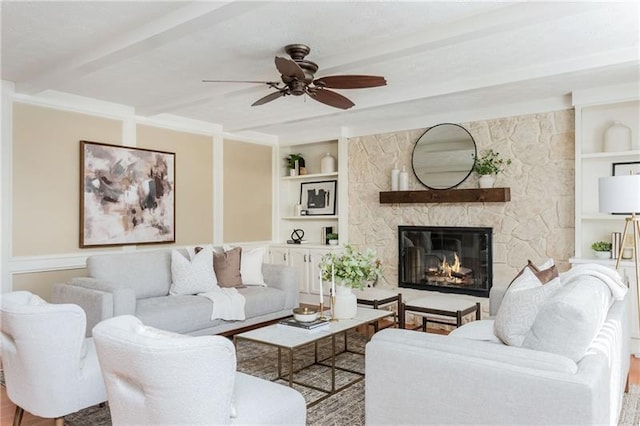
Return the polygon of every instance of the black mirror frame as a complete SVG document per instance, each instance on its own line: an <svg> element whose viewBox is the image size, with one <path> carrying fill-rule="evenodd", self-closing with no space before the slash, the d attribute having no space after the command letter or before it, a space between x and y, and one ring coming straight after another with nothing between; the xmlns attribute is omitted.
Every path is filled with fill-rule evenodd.
<svg viewBox="0 0 640 426"><path fill-rule="evenodd" d="M411 162L412 170L418 181L427 188L433 190L442 190L453 189L461 184L470 176L473 171L475 167L477 155L477 145L474 138L468 130L462 126L458 124L452 123L441 123L430 127L426 129L424 133L419 137L414 145L414 148L412 152ZM463 130L469 137L474 147L473 163L470 169L466 175L458 182L446 188L434 188L430 186L421 179L416 172L414 165L414 159L416 148L421 139L430 131L435 128L441 126L446 126L454 126L458 127Z"/></svg>

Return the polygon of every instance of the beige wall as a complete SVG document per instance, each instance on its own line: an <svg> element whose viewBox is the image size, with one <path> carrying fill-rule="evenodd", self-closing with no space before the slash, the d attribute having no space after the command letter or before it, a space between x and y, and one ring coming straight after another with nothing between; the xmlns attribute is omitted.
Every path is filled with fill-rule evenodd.
<svg viewBox="0 0 640 426"><path fill-rule="evenodd" d="M79 252L79 140L87 140L119 145L122 141L122 122L94 116L18 103L14 103L13 110L12 245L12 256L21 256Z"/></svg>
<svg viewBox="0 0 640 426"><path fill-rule="evenodd" d="M13 290L16 291L26 290L36 294L48 301L51 301L53 284L68 282L73 278L87 276L85 268L78 269L55 271L48 271L32 273L18 274L13 276Z"/></svg>
<svg viewBox="0 0 640 426"><path fill-rule="evenodd" d="M461 123L474 137L479 151L492 148L513 161L504 174L499 175L496 187L511 187L511 201L504 203L416 204L379 204L379 192L389 190L390 171L396 163L411 170L411 157L414 144L424 129L354 138L349 140L349 186L348 190L350 239L354 245L376 248L384 263L384 282L397 286L397 225L470 226L490 226L494 228L494 285L506 285L519 269L530 259L536 263L551 257L564 269L568 269L568 260L574 251L574 114L572 110L552 112L466 123ZM410 190L426 190L410 171ZM461 187L477 187L477 177L473 175Z"/></svg>
<svg viewBox="0 0 640 426"><path fill-rule="evenodd" d="M142 125L138 125L136 132L137 147L175 153L176 185L175 199L176 207L175 215L176 227L176 244L181 245L209 243L213 242L213 144L211 136L201 135Z"/></svg>
<svg viewBox="0 0 640 426"><path fill-rule="evenodd" d="M271 240L272 214L272 147L248 143L225 140L223 146L224 167L223 178L224 194L223 205L224 217L223 234L225 242L237 242Z"/></svg>

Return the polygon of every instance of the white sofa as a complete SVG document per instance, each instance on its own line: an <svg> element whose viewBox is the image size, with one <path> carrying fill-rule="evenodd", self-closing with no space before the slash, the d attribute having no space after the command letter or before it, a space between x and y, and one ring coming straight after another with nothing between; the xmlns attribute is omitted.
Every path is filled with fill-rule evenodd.
<svg viewBox="0 0 640 426"><path fill-rule="evenodd" d="M366 392L365 403L367 424L580 424L617 424L630 363L628 296L621 300L615 300L603 316L604 320L581 359L575 361L564 355L503 344L493 333L494 320L475 321L461 327L447 336L397 329L387 329L375 334L366 347ZM495 314L505 289L494 288L490 297L491 313Z"/></svg>
<svg viewBox="0 0 640 426"><path fill-rule="evenodd" d="M120 315L135 315L146 325L177 333L195 335L206 335L226 333L257 324L289 316L292 309L298 306L298 284L295 269L284 265L262 264L262 273L266 286L249 286L237 289L245 298L245 321L226 321L219 319L211 320L213 306L212 301L204 297L195 295L169 295L172 282L171 259L171 249L158 250L88 256L87 262L88 277L76 278L67 283L54 285L52 298L54 303L74 303L83 308L87 316L87 337L91 332L92 328L102 320Z"/></svg>

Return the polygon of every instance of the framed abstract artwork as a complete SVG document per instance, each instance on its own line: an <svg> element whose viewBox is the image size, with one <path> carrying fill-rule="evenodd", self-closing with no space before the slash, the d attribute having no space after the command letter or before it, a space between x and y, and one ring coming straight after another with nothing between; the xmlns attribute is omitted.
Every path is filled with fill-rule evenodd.
<svg viewBox="0 0 640 426"><path fill-rule="evenodd" d="M300 203L303 209L307 211L307 215L336 215L336 198L337 180L327 180L329 181L307 182L301 183Z"/></svg>
<svg viewBox="0 0 640 426"><path fill-rule="evenodd" d="M80 248L107 246L170 243L175 241L175 153L135 148L80 140Z"/></svg>

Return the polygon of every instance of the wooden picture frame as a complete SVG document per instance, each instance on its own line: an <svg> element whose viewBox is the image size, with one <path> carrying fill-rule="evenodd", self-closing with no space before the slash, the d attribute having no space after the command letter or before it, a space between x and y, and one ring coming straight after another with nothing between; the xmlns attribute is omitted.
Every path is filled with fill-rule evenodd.
<svg viewBox="0 0 640 426"><path fill-rule="evenodd" d="M129 245L175 243L175 153L86 141L80 141L80 223L79 246L83 248Z"/></svg>
<svg viewBox="0 0 640 426"><path fill-rule="evenodd" d="M300 203L309 216L332 215L336 215L336 206L337 180L326 180L328 181L306 182L301 183L300 196Z"/></svg>

